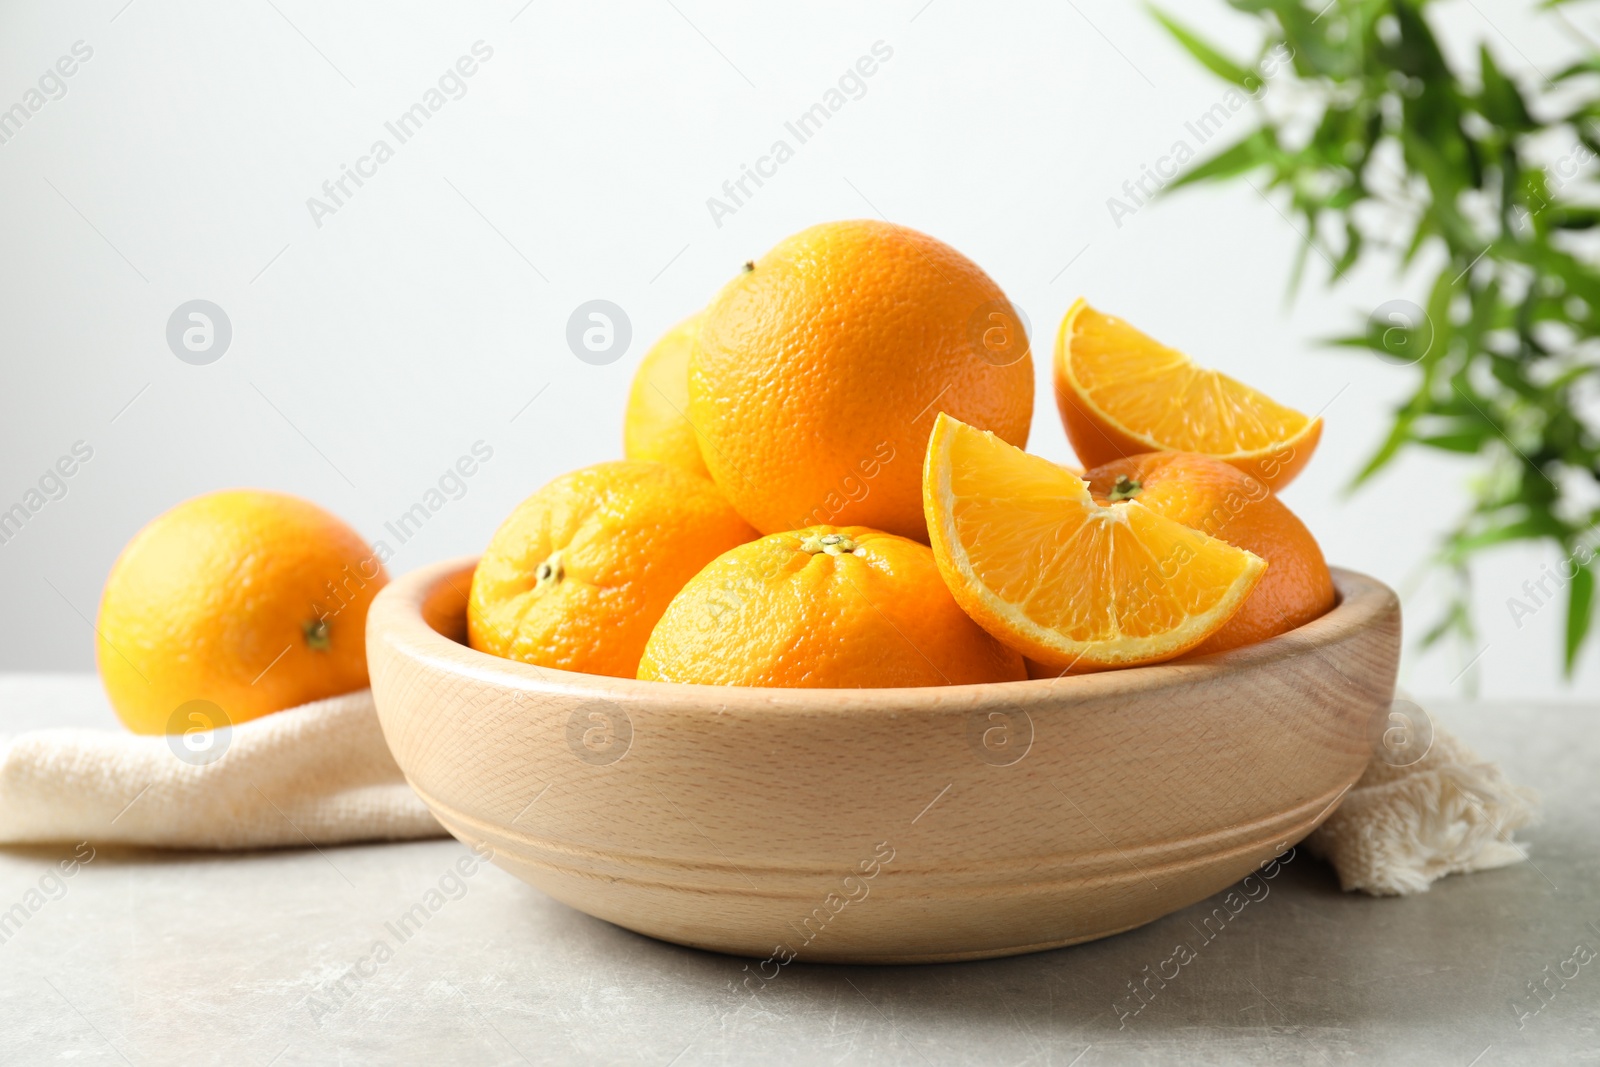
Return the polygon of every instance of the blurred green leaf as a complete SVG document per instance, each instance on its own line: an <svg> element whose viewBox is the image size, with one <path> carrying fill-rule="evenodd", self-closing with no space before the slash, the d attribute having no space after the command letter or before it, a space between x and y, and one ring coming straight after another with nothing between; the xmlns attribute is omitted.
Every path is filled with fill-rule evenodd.
<svg viewBox="0 0 1600 1067"><path fill-rule="evenodd" d="M1253 90L1259 82L1259 77L1243 66L1233 61L1178 22L1157 8L1151 7L1151 13L1184 48L1212 72L1236 85Z"/></svg>
<svg viewBox="0 0 1600 1067"><path fill-rule="evenodd" d="M1600 153L1600 54L1587 54L1546 82L1537 72L1503 68L1483 39L1461 64L1446 57L1432 26L1433 0L1226 0L1260 25L1262 58L1288 54L1292 63L1277 68L1296 96L1294 132L1283 135L1258 97L1256 126L1230 147L1188 170L1168 190L1260 172L1252 182L1294 226L1299 240L1287 290L1293 294L1306 265L1328 257L1330 285L1369 262L1384 260L1403 271L1412 292L1429 264L1423 323L1374 312L1360 330L1327 341L1340 349L1373 353L1413 383L1382 438L1349 486L1358 489L1411 447L1472 457L1471 504L1439 544L1438 561L1456 577L1449 606L1422 643L1474 633L1468 589L1476 556L1520 540L1570 550L1600 527L1600 414L1591 400L1600 390L1600 247L1588 240L1600 227L1600 193L1591 164ZM1595 614L1592 569L1585 566L1571 582L1563 660L1570 676ZM1155 16L1205 68L1238 86L1251 72L1162 12Z"/></svg>
<svg viewBox="0 0 1600 1067"><path fill-rule="evenodd" d="M1437 449L1461 453L1474 454L1481 449L1486 436L1482 431L1462 431L1455 433L1417 436L1415 442Z"/></svg>
<svg viewBox="0 0 1600 1067"><path fill-rule="evenodd" d="M1521 95L1513 84L1501 73L1486 45L1481 45L1479 58L1482 87L1483 114L1490 122L1512 131L1522 132L1536 127Z"/></svg>
<svg viewBox="0 0 1600 1067"><path fill-rule="evenodd" d="M1565 624L1564 669L1568 676L1573 672L1579 652L1591 627L1593 612L1594 577L1587 565L1577 570L1568 588L1568 600Z"/></svg>
<svg viewBox="0 0 1600 1067"><path fill-rule="evenodd" d="M1270 128L1262 128L1190 170L1163 188L1164 192L1202 181L1215 180L1244 173L1271 162L1278 151L1276 139Z"/></svg>

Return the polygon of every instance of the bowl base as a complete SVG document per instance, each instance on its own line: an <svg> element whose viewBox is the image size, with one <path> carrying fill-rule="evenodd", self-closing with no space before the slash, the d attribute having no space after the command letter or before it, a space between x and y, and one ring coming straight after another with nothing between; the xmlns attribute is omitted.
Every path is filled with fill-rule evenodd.
<svg viewBox="0 0 1600 1067"><path fill-rule="evenodd" d="M889 876L855 908L841 900L837 913L816 906L828 891L825 875L798 890L793 883L762 888L745 877L743 885L705 886L665 866L646 874L598 871L592 854L570 845L559 847L523 830L511 836L418 790L450 834L490 857L496 865L572 908L635 933L690 948L767 961L865 965L935 964L999 958L1067 947L1124 933L1216 894L1268 866L1320 825L1356 778L1335 790L1286 812L1233 829L1226 842L1204 839L1172 843L1137 859L1121 851L1116 869L1063 861L1021 883L896 886ZM878 902L915 917L913 922L883 923L872 911ZM1220 930L1236 912L1223 905L1199 921Z"/></svg>

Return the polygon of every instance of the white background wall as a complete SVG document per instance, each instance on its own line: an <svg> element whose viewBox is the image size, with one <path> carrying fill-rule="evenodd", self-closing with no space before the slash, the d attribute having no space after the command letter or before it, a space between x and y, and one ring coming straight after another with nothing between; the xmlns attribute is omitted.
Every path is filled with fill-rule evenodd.
<svg viewBox="0 0 1600 1067"><path fill-rule="evenodd" d="M1045 355L1061 314L1077 294L1304 410L1328 409L1317 460L1286 494L1334 561L1378 575L1403 591L1413 635L1435 616L1441 580L1420 578L1433 540L1463 505L1463 463L1414 456L1353 497L1342 489L1379 437L1410 372L1317 345L1392 297L1420 297L1422 283L1372 271L1325 292L1326 268L1314 259L1299 298L1286 300L1286 275L1301 237L1248 187L1188 191L1114 223L1105 202L1186 134L1184 125L1221 99L1223 88L1169 41L1141 6L1118 0L1000 4L947 0L740 7L688 0L571 4L319 4L290 0L214 4L115 0L92 4L7 4L0 13L0 109L16 102L78 40L94 54L0 151L0 509L14 503L79 439L94 456L0 553L0 669L92 669L92 619L103 579L120 546L148 519L186 497L221 486L256 485L307 495L376 538L479 439L495 456L389 563L392 572L479 549L513 504L558 472L620 454L620 415L632 368L658 332L703 302L746 259L814 221L881 214L950 241L986 268L1030 317ZM1476 592L1485 650L1471 673L1457 677L1473 650L1409 651L1403 676L1420 693L1458 691L1478 673L1487 696L1591 696L1600 673L1593 647L1575 685L1559 682L1558 605L1514 627L1504 600L1554 556L1514 549L1480 567ZM1514 0L1473 0L1434 8L1448 39L1465 48L1483 38L1512 71L1553 70L1573 49L1570 30ZM705 203L880 40L894 53L847 105L735 214L715 223ZM387 133L384 129L480 39L494 57L335 214L314 223L306 201ZM594 367L575 358L564 341L570 311L592 297L622 305L636 336L621 361ZM194 297L215 301L231 319L234 340L220 361L196 367L177 360L164 340L168 315ZM1248 56L1253 27L1217 0L1168 5ZM1045 357L1031 448L1054 459L1071 458L1050 397ZM1231 141L1250 121L1241 113L1218 139Z"/></svg>

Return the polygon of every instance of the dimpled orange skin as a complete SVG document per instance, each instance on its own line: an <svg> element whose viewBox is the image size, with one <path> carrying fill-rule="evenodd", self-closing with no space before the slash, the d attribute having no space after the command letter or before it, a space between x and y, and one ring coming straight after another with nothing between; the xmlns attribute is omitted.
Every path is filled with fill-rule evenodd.
<svg viewBox="0 0 1600 1067"><path fill-rule="evenodd" d="M941 579L931 549L915 541L871 529L822 525L768 536L729 551L707 566L676 595L652 634L639 667L639 679L702 684L808 688L870 688L972 684L1020 680L1027 676L1021 656L997 642L963 613ZM833 554L821 540L831 536L840 539Z"/></svg>
<svg viewBox="0 0 1600 1067"><path fill-rule="evenodd" d="M469 644L480 651L545 667L616 677L633 677L652 628L679 589L716 556L757 536L708 480L657 462L620 461L597 464L559 477L525 500L498 529L475 570L468 603Z"/></svg>
<svg viewBox="0 0 1600 1067"><path fill-rule="evenodd" d="M701 450L712 476L739 512L764 534L824 523L866 526L927 541L921 502L921 463L935 415L941 410L1021 447L1027 442L1033 406L1034 372L1025 337L1003 292L978 266L950 246L911 229L876 221L844 221L818 225L787 238L728 284L707 310L690 366L690 419L702 435Z"/></svg>
<svg viewBox="0 0 1600 1067"><path fill-rule="evenodd" d="M97 663L110 703L130 730L146 734L181 732L190 722L172 723L173 712L191 700L211 701L235 724L293 706L363 688L368 684L364 630L368 604L388 578L383 566L361 536L332 514L309 502L283 494L254 490L227 490L187 500L150 522L129 542L113 566L103 591L97 626Z"/></svg>
<svg viewBox="0 0 1600 1067"><path fill-rule="evenodd" d="M1126 457L1095 468L1085 476L1096 499L1105 502L1122 477L1141 484L1134 499L1165 517L1256 554L1268 562L1267 570L1237 614L1189 655L1205 655L1261 641L1296 628L1326 613L1334 606L1336 594L1322 551L1308 529L1261 481L1220 460L1194 453L1165 452Z"/></svg>
<svg viewBox="0 0 1600 1067"><path fill-rule="evenodd" d="M702 457L697 436L688 418L688 365L702 315L698 312L674 326L661 337L640 362L631 387L624 420L624 453L627 459L663 462L709 479L710 474Z"/></svg>

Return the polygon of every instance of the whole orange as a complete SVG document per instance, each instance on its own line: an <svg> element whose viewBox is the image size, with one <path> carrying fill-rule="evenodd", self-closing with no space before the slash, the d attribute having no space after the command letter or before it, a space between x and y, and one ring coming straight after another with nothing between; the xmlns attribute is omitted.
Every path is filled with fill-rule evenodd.
<svg viewBox="0 0 1600 1067"><path fill-rule="evenodd" d="M204 714L210 725L244 722L275 711L362 688L368 684L364 631L368 604L388 579L382 563L359 534L323 508L290 495L258 490L227 490L197 497L176 506L143 527L124 548L106 580L97 623L97 663L110 703L131 731L148 734L185 731L197 720L174 714L192 701L207 701L219 711Z"/></svg>
<svg viewBox="0 0 1600 1067"><path fill-rule="evenodd" d="M690 420L701 435L701 453L717 485L749 523L766 534L820 524L863 525L926 541L921 502L921 463L934 418L941 410L1021 447L1027 440L1033 406L1034 372L1026 334L1002 290L978 266L948 245L907 227L859 219L814 226L782 241L727 285L706 311L689 371Z"/></svg>
<svg viewBox="0 0 1600 1067"><path fill-rule="evenodd" d="M1027 675L1021 658L986 633L962 612L941 578L931 550L918 542L868 528L823 525L771 535L728 551L704 568L675 596L651 635L638 669L638 678L686 683L809 688L869 688L966 684L1019 680Z"/></svg>
<svg viewBox="0 0 1600 1067"><path fill-rule="evenodd" d="M702 457L697 435L688 418L688 368L702 314L698 312L668 330L641 359L631 386L624 419L624 453L627 459L662 462L705 477L711 476Z"/></svg>
<svg viewBox="0 0 1600 1067"><path fill-rule="evenodd" d="M1204 655L1256 642L1293 629L1324 614L1334 606L1335 592L1328 567L1318 544L1304 524L1272 492L1264 482L1223 461L1195 453L1161 452L1122 458L1090 470L1085 477L1093 494L1102 502L1133 499L1165 517L1266 559L1268 569L1237 613L1223 627L1192 651Z"/></svg>
<svg viewBox="0 0 1600 1067"><path fill-rule="evenodd" d="M757 536L707 480L658 462L622 461L597 464L559 477L526 499L498 529L476 568L468 601L469 643L474 649L536 665L600 675L633 677L649 634L672 598L700 569L723 552Z"/></svg>

